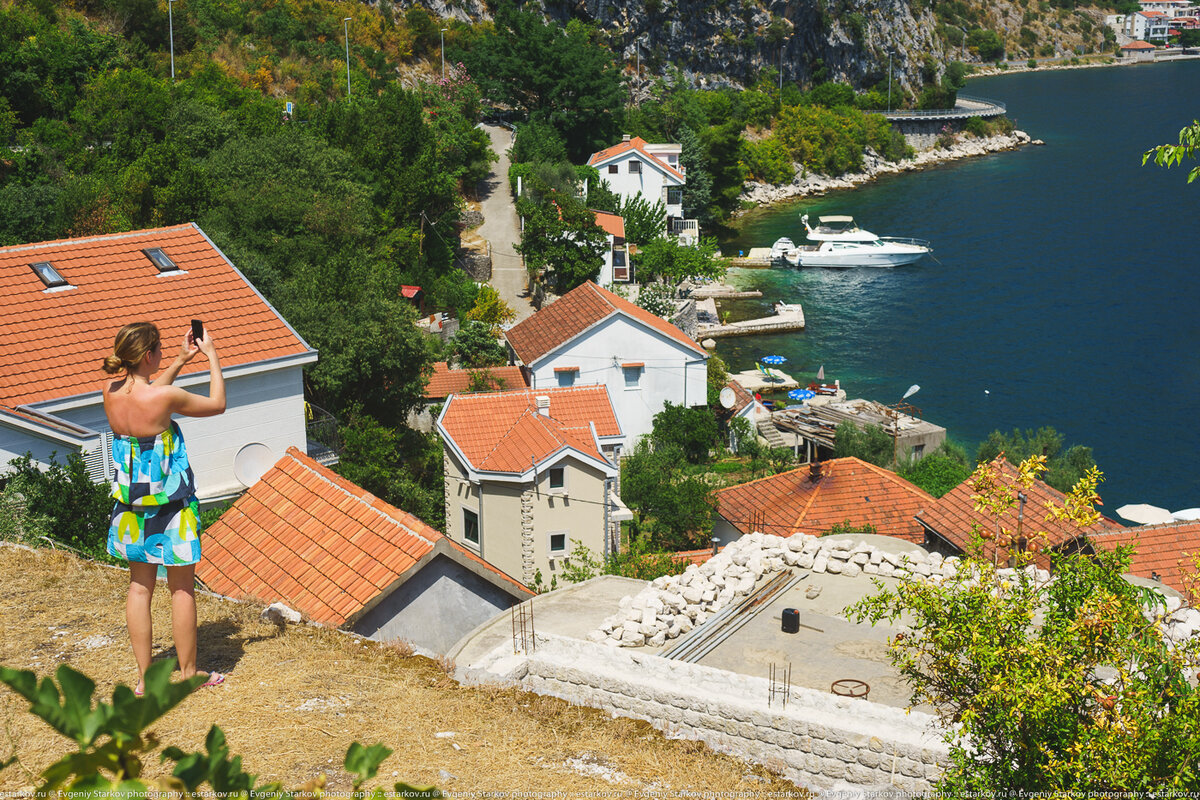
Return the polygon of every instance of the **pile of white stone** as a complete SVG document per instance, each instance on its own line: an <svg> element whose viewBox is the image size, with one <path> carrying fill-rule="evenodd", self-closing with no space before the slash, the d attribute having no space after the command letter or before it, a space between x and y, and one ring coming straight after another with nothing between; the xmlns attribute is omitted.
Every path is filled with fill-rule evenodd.
<svg viewBox="0 0 1200 800"><path fill-rule="evenodd" d="M629 647L648 645L655 648L703 623L710 616L753 591L760 578L790 567L853 577L863 574L937 581L956 574L959 559L917 549L902 553L887 552L852 535L820 538L801 533L788 537L754 533L745 535L702 564L689 566L681 575L659 577L637 595L621 598L619 612L606 619L600 629L589 634L591 641L606 641Z"/></svg>

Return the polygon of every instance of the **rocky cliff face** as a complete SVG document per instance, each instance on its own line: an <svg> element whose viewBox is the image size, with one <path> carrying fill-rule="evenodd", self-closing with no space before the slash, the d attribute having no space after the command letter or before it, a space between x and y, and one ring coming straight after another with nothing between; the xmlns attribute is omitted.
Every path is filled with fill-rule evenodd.
<svg viewBox="0 0 1200 800"><path fill-rule="evenodd" d="M893 73L904 86L918 85L920 61L927 52L942 55L943 45L937 40L935 19L927 9L917 10L902 0L664 0L633 0L627 3L610 0L581 0L569 9L550 5L548 12L562 16L563 11L594 21L609 37L615 51L634 69L640 55L643 80L660 75L669 63L679 67L690 81L712 85L753 83L765 69L783 70L783 79L807 85L820 80L837 80L860 88L886 79L888 52L893 52Z"/></svg>

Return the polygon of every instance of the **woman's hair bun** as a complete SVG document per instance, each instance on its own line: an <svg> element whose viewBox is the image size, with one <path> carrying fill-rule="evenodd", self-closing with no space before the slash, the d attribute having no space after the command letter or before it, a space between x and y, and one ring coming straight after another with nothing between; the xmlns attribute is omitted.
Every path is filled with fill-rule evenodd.
<svg viewBox="0 0 1200 800"><path fill-rule="evenodd" d="M110 354L103 360L103 368L105 372L112 374L119 372L125 366L123 360L118 356L114 354Z"/></svg>

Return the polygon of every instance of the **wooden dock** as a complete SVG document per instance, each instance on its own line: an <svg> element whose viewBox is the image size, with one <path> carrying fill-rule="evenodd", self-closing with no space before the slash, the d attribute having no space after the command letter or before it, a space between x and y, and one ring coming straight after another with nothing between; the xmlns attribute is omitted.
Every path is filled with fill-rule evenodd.
<svg viewBox="0 0 1200 800"><path fill-rule="evenodd" d="M770 317L747 320L725 324L701 323L697 329L697 338L720 338L768 333L777 333L803 330L805 326L804 312L797 305L793 308Z"/></svg>
<svg viewBox="0 0 1200 800"><path fill-rule="evenodd" d="M751 290L741 291L724 284L714 284L698 287L690 291L690 296L695 299L710 299L719 300L762 297L762 292L758 290Z"/></svg>
<svg viewBox="0 0 1200 800"><path fill-rule="evenodd" d="M736 267L770 267L775 263L771 256L771 248L760 247L758 248L751 248L748 254L744 256L731 257L728 260L731 266Z"/></svg>

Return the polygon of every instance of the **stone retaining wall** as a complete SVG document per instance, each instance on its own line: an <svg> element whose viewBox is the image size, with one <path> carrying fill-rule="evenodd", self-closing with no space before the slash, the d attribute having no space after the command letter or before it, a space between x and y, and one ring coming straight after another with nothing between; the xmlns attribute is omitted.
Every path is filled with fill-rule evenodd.
<svg viewBox="0 0 1200 800"><path fill-rule="evenodd" d="M646 720L671 736L704 741L715 749L760 763L804 787L825 789L844 783L863 790L894 789L910 792L926 792L948 761L948 750L929 715L793 686L786 706L778 696L769 706L770 683L763 679L572 639L539 636L536 650L527 656L501 658L512 671L508 676L530 690L630 718Z"/></svg>

